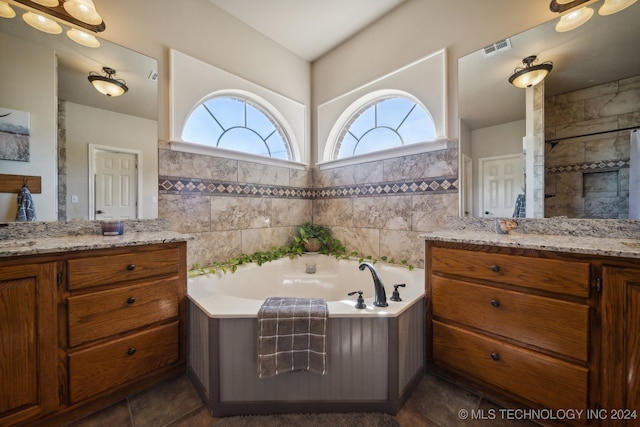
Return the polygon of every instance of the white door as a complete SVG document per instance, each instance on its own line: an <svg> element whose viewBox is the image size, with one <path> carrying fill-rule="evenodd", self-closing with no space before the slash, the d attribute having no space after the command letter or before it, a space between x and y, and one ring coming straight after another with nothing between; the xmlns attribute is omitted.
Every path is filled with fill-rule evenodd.
<svg viewBox="0 0 640 427"><path fill-rule="evenodd" d="M94 203L95 219L137 219L137 186L137 155L133 153L95 149L93 153L94 159Z"/></svg>
<svg viewBox="0 0 640 427"><path fill-rule="evenodd" d="M480 200L481 216L486 217L511 217L513 213L517 196L523 192L523 184L524 180L523 173L522 154L493 157L479 159L479 167L482 187L481 192L482 199Z"/></svg>

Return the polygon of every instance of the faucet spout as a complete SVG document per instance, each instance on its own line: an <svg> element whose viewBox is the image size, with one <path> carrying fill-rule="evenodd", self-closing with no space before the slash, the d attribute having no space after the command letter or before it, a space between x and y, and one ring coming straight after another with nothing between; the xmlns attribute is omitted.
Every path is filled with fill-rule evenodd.
<svg viewBox="0 0 640 427"><path fill-rule="evenodd" d="M377 271L371 263L367 262L362 262L359 266L360 271L364 271L366 267L369 268L373 278L375 290L375 295L374 306L383 307L388 306L384 285Z"/></svg>

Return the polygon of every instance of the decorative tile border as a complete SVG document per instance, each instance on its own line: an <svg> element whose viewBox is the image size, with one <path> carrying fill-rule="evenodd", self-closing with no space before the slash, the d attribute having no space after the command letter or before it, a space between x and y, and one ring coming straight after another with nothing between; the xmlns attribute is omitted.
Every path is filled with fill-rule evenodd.
<svg viewBox="0 0 640 427"><path fill-rule="evenodd" d="M220 195L288 198L321 199L364 196L363 197L390 195L439 193L458 193L458 180L456 176L410 181L404 181L343 186L319 188L320 189L290 187L284 186L252 184L245 184L190 178L159 176L159 194L199 195L206 196Z"/></svg>
<svg viewBox="0 0 640 427"><path fill-rule="evenodd" d="M630 166L630 159L625 160L606 160L591 162L580 163L569 165L553 166L545 167L545 173L556 173L581 171L601 169L624 168Z"/></svg>

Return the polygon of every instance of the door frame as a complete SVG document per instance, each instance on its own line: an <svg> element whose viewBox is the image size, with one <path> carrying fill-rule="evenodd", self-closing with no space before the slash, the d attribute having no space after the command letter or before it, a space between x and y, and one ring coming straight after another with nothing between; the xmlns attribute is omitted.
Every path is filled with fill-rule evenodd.
<svg viewBox="0 0 640 427"><path fill-rule="evenodd" d="M473 163L472 158L463 152L460 157L459 174L459 217L473 217L473 202L472 198L473 190Z"/></svg>
<svg viewBox="0 0 640 427"><path fill-rule="evenodd" d="M484 157L478 159L478 193L479 198L478 201L479 217L485 217L484 208L484 164L489 161L515 159L519 157L522 158L522 153L516 153L507 155Z"/></svg>
<svg viewBox="0 0 640 427"><path fill-rule="evenodd" d="M139 219L142 217L143 208L142 197L142 180L143 176L142 165L142 151L125 148L108 146L95 144L88 144L88 162L89 166L88 170L89 184L89 220L95 220L95 169L96 171L95 156L96 152L101 151L107 151L115 153L133 154L135 157L137 172L135 191L136 197L136 218Z"/></svg>

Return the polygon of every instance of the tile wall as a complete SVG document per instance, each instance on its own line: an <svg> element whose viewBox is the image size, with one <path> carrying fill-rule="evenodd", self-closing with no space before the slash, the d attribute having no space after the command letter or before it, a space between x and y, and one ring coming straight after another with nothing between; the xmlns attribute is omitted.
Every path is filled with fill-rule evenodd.
<svg viewBox="0 0 640 427"><path fill-rule="evenodd" d="M417 237L421 232L442 228L447 217L457 215L458 207L457 159L458 155L457 143L451 143L443 150L330 169L300 170L175 151L162 147L159 156L159 217L171 218L173 230L194 235L195 240L189 243L188 264L205 266L214 261L286 244L294 234L296 225L309 221L328 226L349 250L377 257L386 256L399 261L405 259L417 267L423 267L423 240Z"/></svg>
<svg viewBox="0 0 640 427"><path fill-rule="evenodd" d="M545 144L545 217L565 215L574 218L602 218L623 219L628 218L630 130L626 130L560 141L557 145ZM640 75L545 99L545 136L546 140L640 126Z"/></svg>

